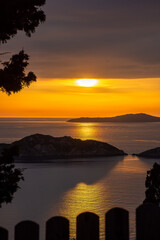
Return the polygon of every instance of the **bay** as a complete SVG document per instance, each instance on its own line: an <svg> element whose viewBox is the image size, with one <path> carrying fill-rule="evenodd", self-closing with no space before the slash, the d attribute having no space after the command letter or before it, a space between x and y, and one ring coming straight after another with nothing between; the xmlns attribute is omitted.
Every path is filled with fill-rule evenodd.
<svg viewBox="0 0 160 240"><path fill-rule="evenodd" d="M0 118L0 143L4 142L9 143L20 139L26 136L38 133L49 135L51 135L55 137L70 136L74 138L87 139L92 139L100 141L104 141L109 143L123 150L129 154L136 153L152 148L160 146L160 122L154 123L148 122L150 123L75 123L67 122L66 119L59 119L47 118L43 119L37 118L28 118L30 119L23 118L17 119L19 118L11 119L5 118Z"/></svg>
<svg viewBox="0 0 160 240"><path fill-rule="evenodd" d="M135 157L130 155L123 157L100 158L82 159L77 159L70 161L60 160L47 164L17 164L18 167L25 168L24 173L25 181L20 183L21 189L18 190L12 203L7 205L4 204L0 210L0 226L5 227L9 230L10 234L9 239L13 239L15 224L23 220L33 220L40 224L40 231L41 240L45 240L45 223L50 217L58 215L66 217L70 220L70 226L71 238L75 238L75 231L76 216L80 213L86 211L92 211L100 216L100 239L104 240L104 221L105 213L113 207L121 207L127 209L130 215L130 235L132 240L135 239L135 209L143 202L145 195L145 184L146 171L151 168L156 159L146 159ZM132 123L128 124L124 123L68 123L64 119L0 119L0 142L12 142L30 134L39 133L48 134L54 136L62 136L67 135L75 138L88 139L94 139L107 142L114 145L130 154L134 152L137 153L144 150L159 146L160 140L160 123Z"/></svg>

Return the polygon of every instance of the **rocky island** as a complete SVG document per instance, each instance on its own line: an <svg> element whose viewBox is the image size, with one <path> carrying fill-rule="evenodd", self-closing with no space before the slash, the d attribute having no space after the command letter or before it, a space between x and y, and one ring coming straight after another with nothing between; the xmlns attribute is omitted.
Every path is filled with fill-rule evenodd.
<svg viewBox="0 0 160 240"><path fill-rule="evenodd" d="M28 136L18 141L14 142L10 144L4 144L6 153L10 151L18 153L14 157L15 162L40 162L51 159L63 159L78 158L95 157L122 156L127 154L125 152L107 143L93 140L86 140L74 139L68 136L62 137L54 137L47 135L37 134L33 134L35 135ZM14 148L17 151L13 151ZM2 146L1 151L2 153Z"/></svg>
<svg viewBox="0 0 160 240"><path fill-rule="evenodd" d="M160 158L160 147L156 147L158 148L151 149L143 152L139 154L136 155L140 157L153 158Z"/></svg>
<svg viewBox="0 0 160 240"><path fill-rule="evenodd" d="M160 117L153 116L143 113L139 113L135 114L128 114L112 117L100 117L94 118L84 117L76 118L68 120L68 122L128 122L126 123L133 122L160 122Z"/></svg>

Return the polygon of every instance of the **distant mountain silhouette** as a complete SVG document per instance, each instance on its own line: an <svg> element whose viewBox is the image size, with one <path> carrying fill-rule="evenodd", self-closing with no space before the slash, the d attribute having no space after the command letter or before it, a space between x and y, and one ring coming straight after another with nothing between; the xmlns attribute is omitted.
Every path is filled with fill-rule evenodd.
<svg viewBox="0 0 160 240"><path fill-rule="evenodd" d="M45 161L49 159L63 159L78 158L95 157L120 156L127 155L123 151L107 143L93 140L85 140L85 141L78 139L74 139L68 136L62 137L54 137L47 135L37 134L33 134L35 135L28 136L20 140L7 145L2 145L6 148L5 152L10 154L10 151L14 149L18 150L18 155L15 155L15 161L24 162L38 162Z"/></svg>
<svg viewBox="0 0 160 240"><path fill-rule="evenodd" d="M129 114L123 115L112 117L98 117L94 118L84 117L76 118L68 120L68 122L160 122L160 117L153 116L143 113L139 113L135 114Z"/></svg>

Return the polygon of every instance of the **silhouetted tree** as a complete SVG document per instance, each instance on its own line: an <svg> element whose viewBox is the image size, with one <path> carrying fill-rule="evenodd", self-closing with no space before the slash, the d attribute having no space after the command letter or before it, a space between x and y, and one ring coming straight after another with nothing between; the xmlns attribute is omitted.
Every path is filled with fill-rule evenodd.
<svg viewBox="0 0 160 240"><path fill-rule="evenodd" d="M27 86L27 87L34 81L36 81L36 77L34 73L33 72L29 72L27 76L25 73L25 68L27 67L29 58L27 54L25 54L23 50L18 53L20 54L13 55L9 62L6 62L2 63L4 67L3 69L0 69L0 87L1 91L5 92L9 95L10 95L12 91L14 93L20 91L23 87Z"/></svg>
<svg viewBox="0 0 160 240"><path fill-rule="evenodd" d="M2 203L10 203L12 200L15 192L18 190L19 186L19 184L18 186L20 180L23 180L23 174L22 169L15 168L15 166L16 165L12 164L1 163L0 166L0 208L2 205Z"/></svg>
<svg viewBox="0 0 160 240"><path fill-rule="evenodd" d="M45 0L0 0L0 45L5 43L17 34L18 30L23 31L30 37L40 23L45 21L45 16L44 12L39 8L45 4ZM19 92L24 86L29 86L31 82L36 81L36 77L34 73L30 71L26 76L25 71L28 64L29 56L22 50L17 54L13 55L8 62L4 62L0 61L3 67L0 71L0 90L7 93L9 95L12 93ZM13 156L18 154L15 148L5 149L1 154L0 159L0 208L3 202L7 203L12 201L14 193L16 192L19 187L18 185L20 180L23 180L23 176L22 169L15 168L13 161ZM1 56L6 53L0 53Z"/></svg>
<svg viewBox="0 0 160 240"><path fill-rule="evenodd" d="M5 43L17 34L18 31L24 31L29 38L33 32L34 33L37 26L41 23L45 21L45 15L43 11L42 11L40 7L45 4L45 0L2 0L0 3L0 45ZM7 93L9 95L12 93L18 92L24 87L29 86L31 82L36 81L36 77L34 73L30 71L26 76L25 71L28 64L29 57L23 50L18 53L20 54L13 55L9 62L3 62L2 64L4 68L0 69L0 90Z"/></svg>
<svg viewBox="0 0 160 240"><path fill-rule="evenodd" d="M145 184L146 188L147 188L145 192L146 197L144 201L144 203L152 203L158 205L160 204L160 165L158 163L154 163L154 164L151 170L147 171L147 174Z"/></svg>
<svg viewBox="0 0 160 240"><path fill-rule="evenodd" d="M1 0L0 5L0 42L4 43L5 42L10 39L16 35L18 30L21 30L25 32L27 36L31 37L31 33L35 32L35 29L39 24L40 23L45 21L45 16L44 12L40 9L41 6L45 4L45 0Z"/></svg>
<svg viewBox="0 0 160 240"><path fill-rule="evenodd" d="M18 190L19 186L19 184L18 186L20 180L24 180L23 176L23 172L22 169L16 168L15 167L14 163L13 165L14 158L12 158L16 155L18 155L18 149L15 147L11 147L8 149L4 149L1 154L0 161L0 207L1 207L3 203L10 203L12 200L14 196L14 193Z"/></svg>

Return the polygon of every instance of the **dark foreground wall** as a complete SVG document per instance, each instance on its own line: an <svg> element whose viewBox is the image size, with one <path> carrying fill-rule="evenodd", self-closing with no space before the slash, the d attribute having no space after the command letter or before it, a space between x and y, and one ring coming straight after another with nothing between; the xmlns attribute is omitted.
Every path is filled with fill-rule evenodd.
<svg viewBox="0 0 160 240"><path fill-rule="evenodd" d="M160 240L160 208L157 206L149 204L145 204L140 206L136 210L136 232L137 240ZM105 240L129 240L129 214L127 210L120 208L113 208L106 213L105 218ZM76 240L99 240L99 216L93 213L89 212L85 212L77 216ZM63 217L57 216L50 219L46 222L46 235L45 240L69 240L69 220ZM18 223L15 227L15 235L14 240L39 240L39 226L37 223L30 221L25 221ZM0 240L8 240L8 231L0 226Z"/></svg>

